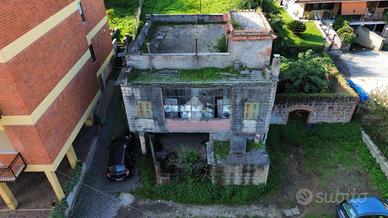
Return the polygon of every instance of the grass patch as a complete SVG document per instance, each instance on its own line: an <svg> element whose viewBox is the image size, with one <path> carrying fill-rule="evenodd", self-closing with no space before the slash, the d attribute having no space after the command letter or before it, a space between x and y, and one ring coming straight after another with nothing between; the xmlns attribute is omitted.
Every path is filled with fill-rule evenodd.
<svg viewBox="0 0 388 218"><path fill-rule="evenodd" d="M144 13L167 14L186 14L209 13L223 13L229 11L229 10L238 8L242 0L202 0L200 6L200 1L196 0L145 0L144 5Z"/></svg>
<svg viewBox="0 0 388 218"><path fill-rule="evenodd" d="M230 141L213 141L214 154L215 154L216 159L224 159L229 155L230 147Z"/></svg>
<svg viewBox="0 0 388 218"><path fill-rule="evenodd" d="M252 140L250 140L248 141L247 142L246 149L247 147L247 152L257 150L265 146L264 145L262 142L255 142Z"/></svg>
<svg viewBox="0 0 388 218"><path fill-rule="evenodd" d="M281 153L280 157L272 156L271 158L278 159L290 152L290 148L297 148L303 150L303 165L306 170L317 178L318 186L322 191L335 191L336 187L333 187L333 181L337 181L339 171L348 173L345 181L338 181L349 187L358 187L360 181L365 180L370 180L373 185L384 198L388 198L388 185L385 176L372 156L371 156L367 147L364 143L361 136L360 127L357 123L353 122L345 124L320 124L308 129L302 121L289 121L288 125L283 126L279 125L272 125L269 134L269 140L267 144L271 155ZM355 169L359 168L368 178L358 174ZM282 175L285 180L288 175Z"/></svg>
<svg viewBox="0 0 388 218"><path fill-rule="evenodd" d="M285 31L284 41L286 46L322 46L324 42L324 38L322 37L321 33L316 24L312 21L308 21L306 24L306 31L302 33L298 36L293 33L289 28L288 26L293 20L293 19L285 10L281 10L280 17L282 19L283 23L284 33Z"/></svg>
<svg viewBox="0 0 388 218"><path fill-rule="evenodd" d="M138 1L128 1L122 0L118 1L114 0L105 0L106 12L108 16L108 23L110 28L119 28L119 33L117 39L121 41L124 37L127 34L134 38L136 34L136 23L135 12L138 6Z"/></svg>
<svg viewBox="0 0 388 218"><path fill-rule="evenodd" d="M135 83L157 83L170 82L168 83L175 82L213 82L219 80L226 80L230 77L236 78L240 75L239 71L234 70L231 66L227 68L205 68L199 69L181 70L177 70L176 72L168 74L161 73L158 71L154 71L150 70L146 72L139 70L134 69L128 78L128 81L131 81Z"/></svg>

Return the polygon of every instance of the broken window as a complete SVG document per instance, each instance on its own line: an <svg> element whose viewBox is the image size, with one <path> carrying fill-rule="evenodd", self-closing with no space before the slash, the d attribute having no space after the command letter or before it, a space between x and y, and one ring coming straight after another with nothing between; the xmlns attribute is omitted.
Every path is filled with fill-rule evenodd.
<svg viewBox="0 0 388 218"><path fill-rule="evenodd" d="M148 101L137 101L136 106L137 104L137 112L139 117L142 118L152 118L152 103Z"/></svg>
<svg viewBox="0 0 388 218"><path fill-rule="evenodd" d="M213 88L164 88L163 91L163 98L165 117L175 119L183 119L198 120L219 118L220 119L225 119L230 118L231 108L230 93L230 89L226 88L219 89Z"/></svg>
<svg viewBox="0 0 388 218"><path fill-rule="evenodd" d="M244 112L244 119L247 120L254 120L258 119L259 107L259 103L251 102L247 102L245 103Z"/></svg>

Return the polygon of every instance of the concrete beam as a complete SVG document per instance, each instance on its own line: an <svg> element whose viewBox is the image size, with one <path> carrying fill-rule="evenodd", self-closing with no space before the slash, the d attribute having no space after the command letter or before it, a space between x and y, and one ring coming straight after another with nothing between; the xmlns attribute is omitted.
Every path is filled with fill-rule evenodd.
<svg viewBox="0 0 388 218"><path fill-rule="evenodd" d="M76 166L78 160L75 152L74 149L73 145L71 145L66 153L66 155L72 169L74 169Z"/></svg>
<svg viewBox="0 0 388 218"><path fill-rule="evenodd" d="M65 196L64 192L55 173L55 171L45 171L45 173L53 189L58 200L62 200Z"/></svg>
<svg viewBox="0 0 388 218"><path fill-rule="evenodd" d="M12 192L9 188L7 184L3 182L1 183L0 184L0 194L2 198L5 202L9 209L14 210L18 207L18 203Z"/></svg>
<svg viewBox="0 0 388 218"><path fill-rule="evenodd" d="M142 153L145 154L146 154L147 150L146 152L146 143L144 135L144 133L139 133L139 137L141 146Z"/></svg>

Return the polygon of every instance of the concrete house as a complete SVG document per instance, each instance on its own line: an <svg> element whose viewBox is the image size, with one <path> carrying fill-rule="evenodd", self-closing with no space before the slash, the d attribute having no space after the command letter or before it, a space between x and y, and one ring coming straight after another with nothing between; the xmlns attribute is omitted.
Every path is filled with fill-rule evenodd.
<svg viewBox="0 0 388 218"><path fill-rule="evenodd" d="M214 182L224 184L266 184L270 162L264 145L249 150L251 144L261 145L265 143L270 122L276 91L280 65L278 56L274 58L270 67L272 42L275 37L271 28L261 12L255 11L232 11L228 14L172 15L148 15L147 20L138 37L130 46L126 61L128 68L123 71L119 79L129 127L131 131L139 133L142 152L147 152L146 144L151 143L151 153L158 155L149 139L147 134L168 136L177 133L191 135L200 133L205 134L206 144L201 147L203 155L210 167ZM170 176L156 160L155 165L158 183L168 181ZM217 155L217 146L221 143L228 147L227 156ZM167 147L164 152L172 152ZM224 44L224 49L219 45Z"/></svg>

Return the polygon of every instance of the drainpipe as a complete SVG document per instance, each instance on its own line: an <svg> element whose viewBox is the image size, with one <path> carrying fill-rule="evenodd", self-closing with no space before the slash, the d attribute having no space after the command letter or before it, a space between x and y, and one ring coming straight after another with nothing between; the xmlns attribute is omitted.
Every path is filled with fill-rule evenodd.
<svg viewBox="0 0 388 218"><path fill-rule="evenodd" d="M150 43L148 43L150 42L146 43L148 54L149 68L152 69L153 69L153 65L151 53L150 48Z"/></svg>

